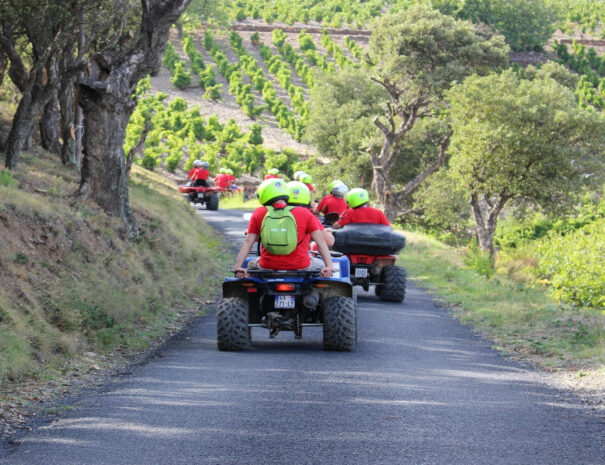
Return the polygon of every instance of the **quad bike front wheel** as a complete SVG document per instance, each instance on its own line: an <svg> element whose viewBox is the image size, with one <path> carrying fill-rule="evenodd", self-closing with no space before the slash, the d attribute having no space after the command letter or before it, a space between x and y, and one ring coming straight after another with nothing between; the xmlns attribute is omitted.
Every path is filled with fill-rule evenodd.
<svg viewBox="0 0 605 465"><path fill-rule="evenodd" d="M405 270L399 266L391 265L383 267L381 274L381 285L376 287L376 294L379 296L380 300L392 302L403 302L405 297L407 276Z"/></svg>
<svg viewBox="0 0 605 465"><path fill-rule="evenodd" d="M340 296L325 298L323 312L324 319L323 334L323 346L324 350L340 351L350 351L354 349L356 340L356 334L357 330L356 325L356 306L353 298Z"/></svg>
<svg viewBox="0 0 605 465"><path fill-rule="evenodd" d="M250 333L248 325L249 317L248 305L246 301L240 298L235 297L231 298L225 298L220 300L217 307L217 341L218 349L224 351L238 351L247 349L250 341Z"/></svg>

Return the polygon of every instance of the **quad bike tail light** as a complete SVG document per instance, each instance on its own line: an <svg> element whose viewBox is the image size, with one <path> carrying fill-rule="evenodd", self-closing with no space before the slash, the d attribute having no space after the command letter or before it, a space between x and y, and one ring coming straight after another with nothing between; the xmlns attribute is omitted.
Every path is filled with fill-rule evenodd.
<svg viewBox="0 0 605 465"><path fill-rule="evenodd" d="M276 291L283 292L290 292L295 290L295 285L283 283L276 285Z"/></svg>

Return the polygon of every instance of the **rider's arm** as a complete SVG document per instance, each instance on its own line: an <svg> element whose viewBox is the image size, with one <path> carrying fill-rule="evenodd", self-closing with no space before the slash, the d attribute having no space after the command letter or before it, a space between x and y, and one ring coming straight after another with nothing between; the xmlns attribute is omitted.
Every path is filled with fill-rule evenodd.
<svg viewBox="0 0 605 465"><path fill-rule="evenodd" d="M335 239L333 235L329 230L323 228L322 233L328 247L330 247L334 245L335 241Z"/></svg>
<svg viewBox="0 0 605 465"><path fill-rule="evenodd" d="M233 269L234 272L236 272L238 278L244 277L247 271L243 268L243 264L246 258L250 253L254 245L258 239L258 235L252 233L248 233L237 255Z"/></svg>
<svg viewBox="0 0 605 465"><path fill-rule="evenodd" d="M319 230L314 230L311 234L312 239L316 242L320 253L324 261L324 266L321 271L321 276L326 277L331 277L333 272L333 268L331 256L328 247L321 231Z"/></svg>

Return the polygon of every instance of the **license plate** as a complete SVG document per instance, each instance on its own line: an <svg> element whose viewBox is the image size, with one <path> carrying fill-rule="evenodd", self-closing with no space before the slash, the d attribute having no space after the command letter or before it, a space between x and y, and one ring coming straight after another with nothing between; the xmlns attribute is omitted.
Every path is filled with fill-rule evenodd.
<svg viewBox="0 0 605 465"><path fill-rule="evenodd" d="M368 269L366 268L356 268L355 273L355 277L359 277L364 278L368 276Z"/></svg>
<svg viewBox="0 0 605 465"><path fill-rule="evenodd" d="M199 192L198 194L197 192L197 198L204 198L204 194L203 192Z"/></svg>
<svg viewBox="0 0 605 465"><path fill-rule="evenodd" d="M275 296L275 308L278 309L294 309L295 307L295 296L289 295L279 295Z"/></svg>

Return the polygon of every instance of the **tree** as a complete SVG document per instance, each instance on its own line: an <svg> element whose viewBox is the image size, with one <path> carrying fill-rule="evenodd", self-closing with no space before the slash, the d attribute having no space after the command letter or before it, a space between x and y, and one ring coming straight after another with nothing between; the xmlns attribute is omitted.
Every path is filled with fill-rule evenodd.
<svg viewBox="0 0 605 465"><path fill-rule="evenodd" d="M84 113L84 155L78 196L89 196L105 210L121 219L128 234L134 237L138 235L137 223L129 204L125 156L123 148L127 123L136 103L132 97L138 82L144 77L157 71L166 46L170 27L180 16L191 0L141 0L140 7L127 13L138 18L137 31L123 30L112 45L94 54L90 59L88 75L79 81L79 101Z"/></svg>
<svg viewBox="0 0 605 465"><path fill-rule="evenodd" d="M458 82L473 73L486 74L489 70L507 65L508 49L502 36L486 36L477 32L469 22L460 21L423 6L416 6L400 14L383 16L376 23L370 40L369 61L372 66L370 78L385 89L389 96L384 103L384 110L372 120L382 133L382 145L369 148L374 177L374 187L388 218L393 221L403 210L403 202L425 179L436 171L444 164L451 131L447 130L435 141L439 148L437 157L430 166L419 173L402 187L393 184L390 173L397 160L397 145L412 129L418 120L442 116L447 106L442 96L452 83Z"/></svg>
<svg viewBox="0 0 605 465"><path fill-rule="evenodd" d="M493 239L499 213L509 201L523 200L551 208L565 202L574 191L593 174L590 162L603 156L602 148L605 141L605 118L602 113L578 109L573 92L548 76L536 76L534 80L520 78L514 71L508 70L500 74L493 74L485 77L473 76L452 88L447 95L451 108L453 134L450 164L453 176L464 189L474 215L480 248L494 255Z"/></svg>
<svg viewBox="0 0 605 465"><path fill-rule="evenodd" d="M431 0L431 6L443 13L454 16L458 19L469 20L475 23L483 23L488 25L494 30L505 37L512 50L521 51L541 50L545 43L549 40L556 29L555 25L561 15L559 9L552 1L538 0L529 1L525 0L466 0L462 2L458 0Z"/></svg>

